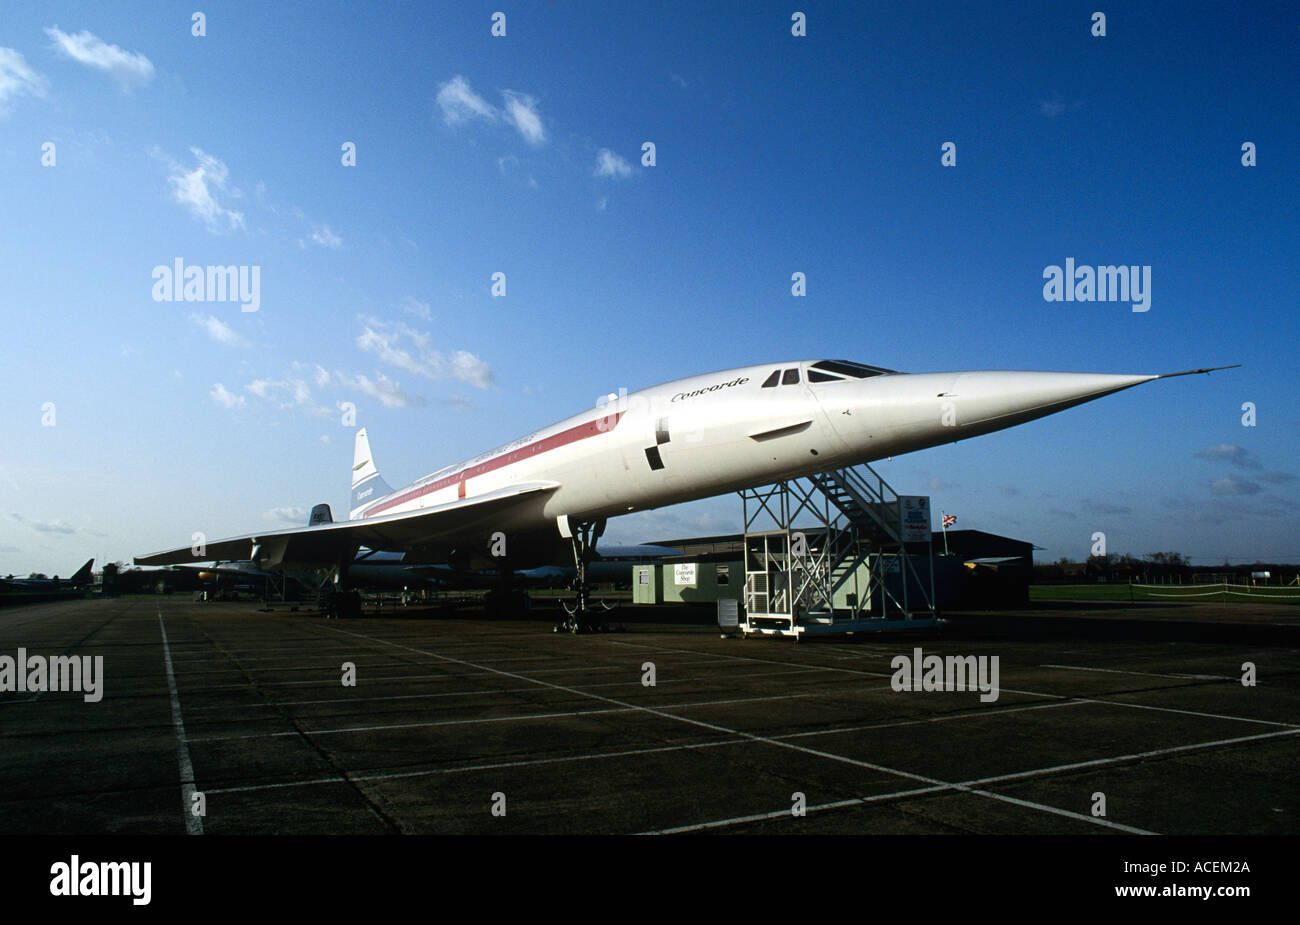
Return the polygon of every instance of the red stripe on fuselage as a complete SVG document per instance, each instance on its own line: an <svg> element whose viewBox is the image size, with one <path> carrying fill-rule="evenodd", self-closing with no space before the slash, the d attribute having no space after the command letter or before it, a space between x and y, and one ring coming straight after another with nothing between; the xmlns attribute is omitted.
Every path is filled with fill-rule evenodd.
<svg viewBox="0 0 1300 925"><path fill-rule="evenodd" d="M532 458L542 453L603 433L612 431L622 417L623 411L573 427L446 476L437 480L400 493L363 512L362 518L371 516L458 483L462 486L459 493L464 498L464 481L496 470L522 460Z"/></svg>

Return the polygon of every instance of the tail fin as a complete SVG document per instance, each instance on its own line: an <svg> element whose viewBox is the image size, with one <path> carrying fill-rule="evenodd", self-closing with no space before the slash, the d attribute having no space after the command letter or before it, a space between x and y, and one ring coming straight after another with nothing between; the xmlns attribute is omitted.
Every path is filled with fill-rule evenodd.
<svg viewBox="0 0 1300 925"><path fill-rule="evenodd" d="M89 583L92 579L92 570L94 559L90 558L69 580L71 584L80 584Z"/></svg>
<svg viewBox="0 0 1300 925"><path fill-rule="evenodd" d="M393 489L380 476L371 454L366 429L362 428L356 433L352 471L351 507L348 519L357 519L362 509L370 503L392 493Z"/></svg>
<svg viewBox="0 0 1300 925"><path fill-rule="evenodd" d="M329 505L325 503L321 503L314 506L311 511L308 522L308 526L313 526L319 524L328 524L333 522L331 509Z"/></svg>

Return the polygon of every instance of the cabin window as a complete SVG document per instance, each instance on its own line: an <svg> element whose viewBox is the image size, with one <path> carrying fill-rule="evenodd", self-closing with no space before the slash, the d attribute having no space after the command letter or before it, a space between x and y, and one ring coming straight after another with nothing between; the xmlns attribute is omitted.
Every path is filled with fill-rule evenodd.
<svg viewBox="0 0 1300 925"><path fill-rule="evenodd" d="M825 360L814 363L812 368L857 379L889 374L898 372L894 370L841 360Z"/></svg>

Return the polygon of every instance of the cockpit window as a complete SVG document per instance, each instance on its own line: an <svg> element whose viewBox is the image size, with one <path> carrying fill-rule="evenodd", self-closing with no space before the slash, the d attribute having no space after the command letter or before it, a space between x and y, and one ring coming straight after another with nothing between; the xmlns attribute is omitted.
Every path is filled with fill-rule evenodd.
<svg viewBox="0 0 1300 925"><path fill-rule="evenodd" d="M814 368L810 368L808 372L808 378L809 382L816 383L835 381L844 381L844 377L832 375Z"/></svg>
<svg viewBox="0 0 1300 925"><path fill-rule="evenodd" d="M763 383L761 387L764 388L768 388L775 387L778 383L780 376L780 370L774 370L768 378Z"/></svg>
<svg viewBox="0 0 1300 925"><path fill-rule="evenodd" d="M799 368L786 369L783 374L782 381L782 385L798 384L800 380Z"/></svg>
<svg viewBox="0 0 1300 925"><path fill-rule="evenodd" d="M815 363L811 368L839 374L856 379L861 379L876 376L898 373L894 370L866 365L850 361L836 360L826 360Z"/></svg>

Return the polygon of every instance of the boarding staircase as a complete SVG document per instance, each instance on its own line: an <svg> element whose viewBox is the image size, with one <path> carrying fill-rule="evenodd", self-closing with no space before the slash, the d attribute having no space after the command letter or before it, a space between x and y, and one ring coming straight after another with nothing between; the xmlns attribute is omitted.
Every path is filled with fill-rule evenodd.
<svg viewBox="0 0 1300 925"><path fill-rule="evenodd" d="M835 470L740 493L745 509L746 603L747 623L756 632L838 632L909 625L935 620L928 499L900 497L875 470L865 464L856 468ZM905 542L909 516L922 520L924 541ZM778 529L762 531L753 529L765 515ZM801 517L817 523L797 530L793 522ZM924 562L924 576L918 572L915 556Z"/></svg>

